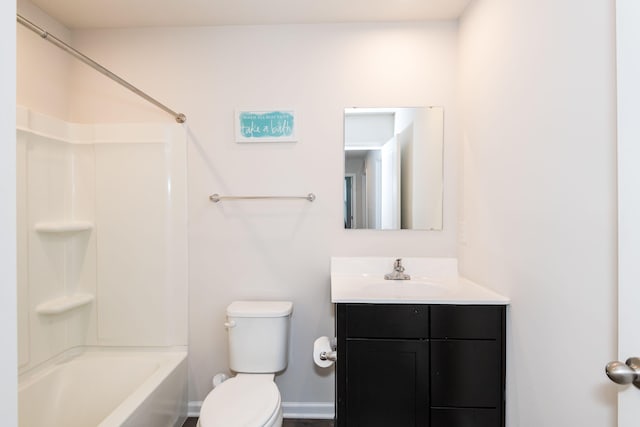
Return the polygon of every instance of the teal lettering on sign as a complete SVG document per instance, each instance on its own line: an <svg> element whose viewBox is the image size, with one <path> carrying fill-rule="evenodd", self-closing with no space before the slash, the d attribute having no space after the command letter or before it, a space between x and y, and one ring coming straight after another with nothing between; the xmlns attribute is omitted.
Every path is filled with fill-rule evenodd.
<svg viewBox="0 0 640 427"><path fill-rule="evenodd" d="M293 113L287 112L271 111L273 112L241 112L239 115L241 137L254 139L267 138L277 138L292 137L294 129L294 117Z"/></svg>

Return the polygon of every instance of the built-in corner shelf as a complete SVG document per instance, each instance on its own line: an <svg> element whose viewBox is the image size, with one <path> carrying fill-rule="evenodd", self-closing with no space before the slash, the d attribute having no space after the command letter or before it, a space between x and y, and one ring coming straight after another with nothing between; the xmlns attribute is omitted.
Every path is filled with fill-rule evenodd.
<svg viewBox="0 0 640 427"><path fill-rule="evenodd" d="M77 293L73 295L56 298L39 304L35 309L38 314L45 315L52 315L61 314L82 306L89 304L95 299L94 295L82 293Z"/></svg>
<svg viewBox="0 0 640 427"><path fill-rule="evenodd" d="M62 221L40 222L36 223L34 227L35 231L42 233L72 233L91 230L93 227L93 223L89 221L77 220L69 220L67 221Z"/></svg>
<svg viewBox="0 0 640 427"><path fill-rule="evenodd" d="M94 295L85 293L76 293L52 299L35 306L35 311L41 315L58 315L86 305L92 303L95 299ZM51 234L58 235L65 239L76 233L88 231L92 230L94 226L93 222L85 220L61 220L59 221L52 221L38 222L34 224L34 230L38 233Z"/></svg>

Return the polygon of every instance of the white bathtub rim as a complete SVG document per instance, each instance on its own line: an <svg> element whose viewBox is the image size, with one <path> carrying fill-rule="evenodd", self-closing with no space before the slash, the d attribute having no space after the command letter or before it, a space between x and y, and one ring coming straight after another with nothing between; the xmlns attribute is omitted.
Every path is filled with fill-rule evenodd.
<svg viewBox="0 0 640 427"><path fill-rule="evenodd" d="M36 365L18 372L18 390L21 390L51 372L60 365L82 356L89 357L94 357L99 355L100 353L105 354L111 353L115 354L124 353L132 354L161 353L187 353L188 346L145 347L107 346L77 346L68 349Z"/></svg>
<svg viewBox="0 0 640 427"><path fill-rule="evenodd" d="M144 357L152 356L158 360L159 367L136 388L105 418L101 421L98 427L107 427L123 425L134 412L162 383L181 363L187 363L187 348L181 346L175 347L78 347L66 351L42 364L27 371L19 376L18 390L20 391L39 381L67 363L76 360L110 357L121 358Z"/></svg>
<svg viewBox="0 0 640 427"><path fill-rule="evenodd" d="M187 351L183 352L165 352L167 357L162 365L135 390L97 426L104 427L119 426L123 424L134 412L163 382L181 363L186 363L187 355Z"/></svg>

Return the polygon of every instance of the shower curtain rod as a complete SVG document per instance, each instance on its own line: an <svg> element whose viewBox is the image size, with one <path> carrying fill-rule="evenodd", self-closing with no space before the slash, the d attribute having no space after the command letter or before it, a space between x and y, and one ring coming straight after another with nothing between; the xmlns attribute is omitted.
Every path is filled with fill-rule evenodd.
<svg viewBox="0 0 640 427"><path fill-rule="evenodd" d="M168 113L172 115L178 123L183 123L187 120L185 115L174 111L139 89L126 81L103 66L83 54L19 14L17 14L17 22L38 34L44 39L50 42L96 70L106 76Z"/></svg>

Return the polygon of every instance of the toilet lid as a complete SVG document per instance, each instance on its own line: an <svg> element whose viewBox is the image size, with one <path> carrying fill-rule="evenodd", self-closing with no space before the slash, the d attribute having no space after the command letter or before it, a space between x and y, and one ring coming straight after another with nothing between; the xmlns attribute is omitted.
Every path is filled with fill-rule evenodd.
<svg viewBox="0 0 640 427"><path fill-rule="evenodd" d="M205 399L202 405L200 415L200 422L202 427L263 426L278 410L280 406L280 395L277 387L270 376L252 375L234 377L225 381L214 389Z"/></svg>

